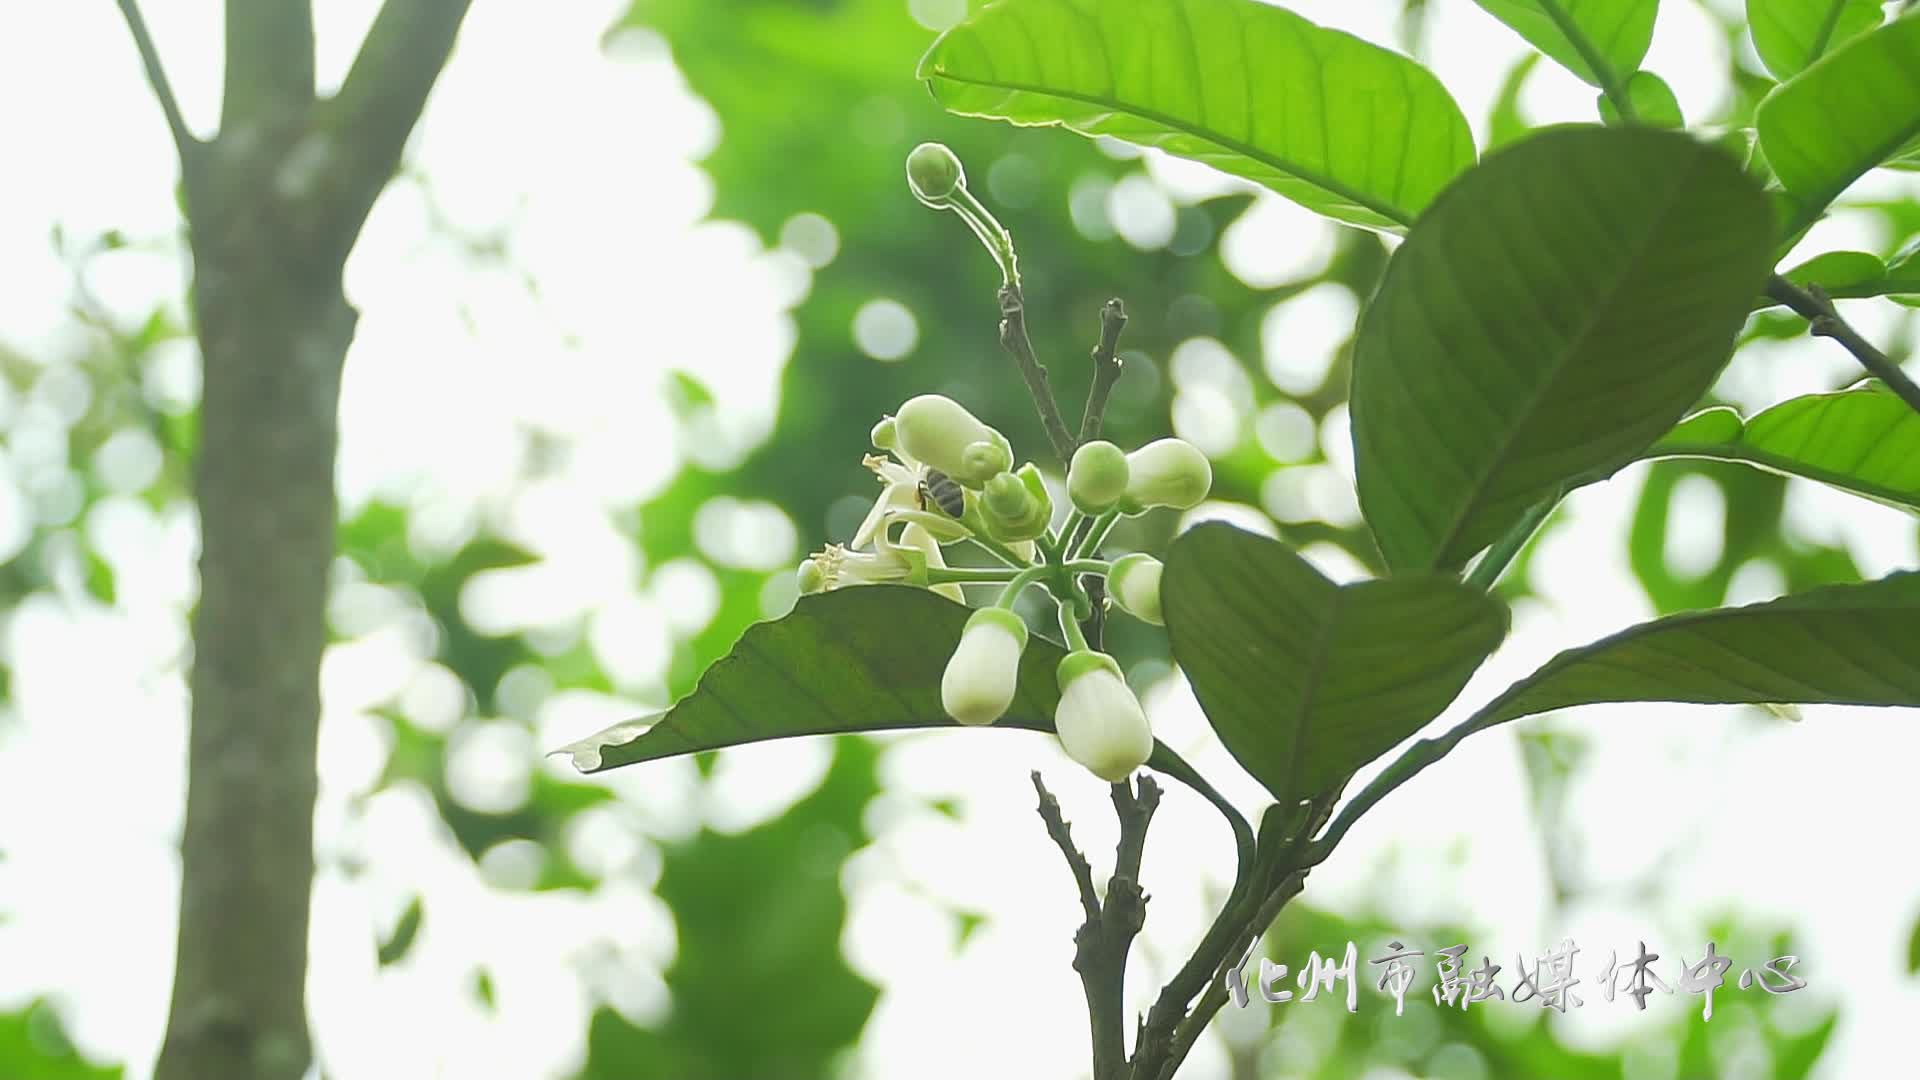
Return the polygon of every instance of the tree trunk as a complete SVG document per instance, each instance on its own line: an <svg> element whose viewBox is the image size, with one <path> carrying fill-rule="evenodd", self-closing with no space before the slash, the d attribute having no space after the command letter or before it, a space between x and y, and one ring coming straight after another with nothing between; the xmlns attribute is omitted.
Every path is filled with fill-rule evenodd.
<svg viewBox="0 0 1920 1080"><path fill-rule="evenodd" d="M196 485L201 527L200 596L195 618L188 798L182 849L182 904L171 1017L155 1080L299 1079L311 1059L304 998L319 711L318 672L326 637L325 601L335 530L333 475L339 378L355 319L341 292L337 267L301 267L271 230L251 230L230 248L202 241L196 228L196 305L205 376Z"/></svg>

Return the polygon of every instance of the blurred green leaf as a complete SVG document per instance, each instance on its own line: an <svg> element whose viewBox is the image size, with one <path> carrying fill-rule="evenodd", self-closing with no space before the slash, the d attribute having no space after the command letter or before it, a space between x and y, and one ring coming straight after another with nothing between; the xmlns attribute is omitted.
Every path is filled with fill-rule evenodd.
<svg viewBox="0 0 1920 1080"><path fill-rule="evenodd" d="M1881 383L1873 382L1855 389L1798 397L1765 410L1743 422L1735 410L1721 406L1691 416L1650 448L1647 457L1697 457L1739 462L1816 481L1913 512L1920 512L1920 417Z"/></svg>
<svg viewBox="0 0 1920 1080"><path fill-rule="evenodd" d="M1651 42L1659 0L1474 0L1482 8L1513 29L1536 48L1590 84L1601 87L1605 81L1587 57L1597 57L1608 75L1623 80L1641 65Z"/></svg>
<svg viewBox="0 0 1920 1080"><path fill-rule="evenodd" d="M1627 81L1626 89L1638 123L1661 128L1682 128L1686 124L1677 97L1664 79L1650 71L1635 72ZM1620 126L1624 121L1608 96L1603 93L1597 97L1597 107L1604 122L1610 126Z"/></svg>
<svg viewBox="0 0 1920 1080"><path fill-rule="evenodd" d="M379 943L377 951L377 962L382 968L401 961L413 946L422 922L423 910L421 897L414 895L404 910L391 935Z"/></svg>
<svg viewBox="0 0 1920 1080"><path fill-rule="evenodd" d="M870 584L802 598L787 617L751 626L730 652L702 676L696 689L665 712L619 724L559 749L588 773L680 755L793 736L959 726L945 714L940 697L941 677L971 610L917 587ZM1066 652L1035 633L1022 655L1016 694L1008 713L993 726L1052 733L1053 713L1059 699L1054 670ZM1169 749L1158 742L1148 765L1191 783L1195 773Z"/></svg>
<svg viewBox="0 0 1920 1080"><path fill-rule="evenodd" d="M1531 129L1521 110L1520 97L1529 77L1537 66L1540 58L1538 53L1529 52L1516 62L1503 79L1490 114L1488 141L1488 150L1503 146L1522 137Z"/></svg>
<svg viewBox="0 0 1920 1080"><path fill-rule="evenodd" d="M1201 161L1262 184L1331 218L1374 228L1397 229L1409 225L1447 182L1475 160L1471 131L1453 98L1431 73L1405 57L1344 33L1317 26L1286 10L1247 0L1000 0L942 35L922 61L919 72L945 107L961 115L999 118L1019 124L1060 124L1086 135L1109 135Z"/></svg>
<svg viewBox="0 0 1920 1080"><path fill-rule="evenodd" d="M1802 286L1816 285L1826 289L1840 288L1859 285L1886 277L1887 264L1873 253L1854 251L1830 251L1815 256L1784 272L1782 276L1793 283Z"/></svg>
<svg viewBox="0 0 1920 1080"><path fill-rule="evenodd" d="M1764 197L1726 155L1683 134L1646 129L1582 127L1546 131L1491 155L1440 198L1398 251L1362 321L1355 347L1351 410L1360 502L1388 564L1397 569L1456 568L1566 483L1609 475L1665 433L1708 388L1724 363L1771 260L1771 216Z"/></svg>
<svg viewBox="0 0 1920 1080"><path fill-rule="evenodd" d="M1920 975L1920 917L1916 917L1915 922L1910 934L1907 956L1907 969L1909 975Z"/></svg>
<svg viewBox="0 0 1920 1080"><path fill-rule="evenodd" d="M1785 189L1799 200L1800 208L1787 233L1813 220L1859 176L1893 157L1920 132L1920 13L1911 13L1836 49L1781 86L1759 106L1757 121L1760 140L1770 164Z"/></svg>
<svg viewBox="0 0 1920 1080"><path fill-rule="evenodd" d="M1443 710L1505 635L1509 618L1503 603L1450 577L1411 576L1336 586L1285 545L1220 523L1208 523L1184 533L1170 548L1162 586L1163 604L1173 651L1219 739L1283 806L1323 791L1413 733Z"/></svg>
<svg viewBox="0 0 1920 1080"><path fill-rule="evenodd" d="M49 1002L35 999L19 1012L0 1014L0 1067L9 1080L118 1080L124 1073L120 1067L95 1066L81 1057L69 1041L57 1012Z"/></svg>
<svg viewBox="0 0 1920 1080"><path fill-rule="evenodd" d="M1540 713L1593 703L1654 701L1710 704L1769 703L1920 706L1920 637L1911 632L1920 611L1920 573L1909 572L1866 583L1829 586L1759 604L1679 614L1635 626L1591 644L1563 652L1501 694L1478 714L1481 727Z"/></svg>
<svg viewBox="0 0 1920 1080"><path fill-rule="evenodd" d="M1884 17L1882 0L1747 0L1746 11L1755 50L1772 75L1783 80L1792 78L1830 50L1880 25Z"/></svg>

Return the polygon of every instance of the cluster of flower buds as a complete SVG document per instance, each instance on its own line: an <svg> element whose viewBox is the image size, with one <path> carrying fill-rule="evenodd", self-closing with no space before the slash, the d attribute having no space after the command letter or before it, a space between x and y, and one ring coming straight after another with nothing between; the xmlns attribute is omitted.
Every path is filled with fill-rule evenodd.
<svg viewBox="0 0 1920 1080"><path fill-rule="evenodd" d="M848 546L832 545L802 562L798 577L803 594L872 582L922 585L963 603L962 584L998 586L997 600L971 615L941 678L941 699L947 713L961 725L991 725L1011 708L1030 631L1013 606L1026 587L1038 585L1053 596L1070 651L1055 671L1060 695L1053 721L1066 753L1105 781L1121 782L1150 756L1154 742L1143 710L1112 657L1090 647L1080 624L1092 614L1088 579L1105 579L1104 593L1120 610L1149 623L1160 624L1160 561L1138 552L1105 562L1099 553L1117 519L1162 507L1189 509L1205 499L1211 485L1211 466L1200 451L1179 439L1162 439L1127 453L1111 442L1089 441L1074 452L1065 477L1066 506L1059 512L1038 468L1030 462L1017 466L1008 439L948 397L924 395L912 398L873 428L872 443L886 454L865 457L883 489ZM998 564L990 567L948 567L942 546L975 545Z"/></svg>

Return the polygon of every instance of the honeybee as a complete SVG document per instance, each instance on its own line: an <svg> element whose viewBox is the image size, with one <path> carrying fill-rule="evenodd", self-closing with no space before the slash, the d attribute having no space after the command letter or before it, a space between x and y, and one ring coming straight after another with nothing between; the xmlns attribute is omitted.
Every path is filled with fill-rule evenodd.
<svg viewBox="0 0 1920 1080"><path fill-rule="evenodd" d="M931 504L949 517L959 519L965 511L964 490L957 482L939 470L928 468L918 487L918 499L921 509L925 510Z"/></svg>

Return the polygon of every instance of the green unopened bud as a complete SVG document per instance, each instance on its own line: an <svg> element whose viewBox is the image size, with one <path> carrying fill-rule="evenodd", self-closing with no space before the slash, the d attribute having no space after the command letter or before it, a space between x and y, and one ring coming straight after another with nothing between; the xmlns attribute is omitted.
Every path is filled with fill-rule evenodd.
<svg viewBox="0 0 1920 1080"><path fill-rule="evenodd" d="M895 420L891 415L883 418L871 429L870 438L871 444L876 448L881 450L890 451L896 447L898 439Z"/></svg>
<svg viewBox="0 0 1920 1080"><path fill-rule="evenodd" d="M1037 468L1030 462L1016 472L999 474L988 481L981 498L981 516L990 535L1004 543L1032 540L1044 534L1052 517L1052 502Z"/></svg>
<svg viewBox="0 0 1920 1080"><path fill-rule="evenodd" d="M1141 553L1134 553L1122 557L1114 562L1108 576L1109 593L1121 608L1140 620L1157 625L1163 625L1160 590L1163 566L1159 560Z"/></svg>
<svg viewBox="0 0 1920 1080"><path fill-rule="evenodd" d="M986 482L1012 465L1011 449L1003 435L978 420L962 406L945 396L928 394L915 397L903 404L894 418L898 446L907 456L942 472L969 489L979 490Z"/></svg>
<svg viewBox="0 0 1920 1080"><path fill-rule="evenodd" d="M958 158L943 144L928 142L916 146L908 156L906 166L910 189L919 201L933 208L947 208L955 193L965 187L966 181L963 168Z"/></svg>
<svg viewBox="0 0 1920 1080"><path fill-rule="evenodd" d="M1204 454L1191 444L1176 438L1165 438L1148 444L1128 455L1129 475L1125 493L1119 504L1125 513L1134 515L1155 507L1189 509L1202 501L1211 489L1211 466Z"/></svg>
<svg viewBox="0 0 1920 1080"><path fill-rule="evenodd" d="M1125 453L1111 442L1096 440L1082 445L1074 454L1068 470L1067 488L1075 507L1088 515L1097 515L1110 509L1126 492L1129 474L1129 464Z"/></svg>

